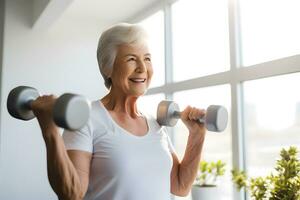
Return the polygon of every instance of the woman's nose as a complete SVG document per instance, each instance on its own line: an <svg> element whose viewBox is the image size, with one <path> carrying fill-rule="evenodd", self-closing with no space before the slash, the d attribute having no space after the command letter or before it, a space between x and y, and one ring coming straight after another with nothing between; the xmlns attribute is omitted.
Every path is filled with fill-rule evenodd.
<svg viewBox="0 0 300 200"><path fill-rule="evenodd" d="M145 62L141 61L138 63L137 72L142 73L146 71L147 71L147 67Z"/></svg>

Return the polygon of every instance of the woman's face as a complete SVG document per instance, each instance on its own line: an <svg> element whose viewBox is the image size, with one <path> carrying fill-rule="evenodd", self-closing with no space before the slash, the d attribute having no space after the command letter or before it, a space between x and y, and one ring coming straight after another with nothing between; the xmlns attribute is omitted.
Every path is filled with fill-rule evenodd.
<svg viewBox="0 0 300 200"><path fill-rule="evenodd" d="M148 49L147 45L135 44L123 44L118 47L111 78L112 80L112 88L123 94L131 96L135 96L137 97L143 95L146 91L150 84L153 72L151 60L151 56Z"/></svg>

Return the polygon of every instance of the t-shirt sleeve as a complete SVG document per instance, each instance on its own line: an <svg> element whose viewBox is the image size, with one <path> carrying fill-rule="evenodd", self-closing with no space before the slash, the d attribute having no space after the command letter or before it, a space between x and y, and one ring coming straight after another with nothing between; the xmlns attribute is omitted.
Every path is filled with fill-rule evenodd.
<svg viewBox="0 0 300 200"><path fill-rule="evenodd" d="M79 130L73 131L72 131L65 129L62 136L64 141L65 146L67 150L77 150L86 151L92 153L93 151L93 138L91 126L88 124L87 123L84 127Z"/></svg>

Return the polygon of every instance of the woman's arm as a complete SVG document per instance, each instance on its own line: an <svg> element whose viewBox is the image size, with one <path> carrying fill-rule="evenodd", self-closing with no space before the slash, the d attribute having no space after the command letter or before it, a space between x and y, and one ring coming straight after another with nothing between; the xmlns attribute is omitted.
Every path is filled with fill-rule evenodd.
<svg viewBox="0 0 300 200"><path fill-rule="evenodd" d="M48 177L50 184L54 191L57 195L59 199L64 200L79 200L83 198L87 190L89 177L90 162L92 157L91 153L86 152L82 151L69 151L67 153L62 137L60 136L58 128L55 124L52 118L52 111L56 98L52 95L46 96L39 97L33 102L31 106L35 115L37 118L42 131L42 135L46 144Z"/></svg>
<svg viewBox="0 0 300 200"><path fill-rule="evenodd" d="M57 195L60 200L82 200L86 192L88 187L90 163L92 155L91 153L82 151L74 150L67 152L65 148L64 143L61 137L57 131L51 138L45 139L47 154L47 161L48 177L50 184L54 191Z"/></svg>
<svg viewBox="0 0 300 200"><path fill-rule="evenodd" d="M203 110L200 110L195 108L187 107L182 113L181 119L189 130L189 135L187 144L184 156L181 162L179 160L176 154L172 152L173 161L173 165L171 173L171 192L178 196L186 196L189 192L197 174L197 171L201 157L201 154L204 142L205 136L206 131L204 125L199 123L195 121L197 119L201 116L205 114Z"/></svg>

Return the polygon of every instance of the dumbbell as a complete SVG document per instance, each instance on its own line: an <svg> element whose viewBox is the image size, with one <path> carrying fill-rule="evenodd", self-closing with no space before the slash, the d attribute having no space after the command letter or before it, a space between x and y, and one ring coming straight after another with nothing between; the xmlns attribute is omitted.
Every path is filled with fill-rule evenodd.
<svg viewBox="0 0 300 200"><path fill-rule="evenodd" d="M53 109L53 119L56 124L60 127L71 130L77 130L84 126L89 119L90 111L90 103L86 98L82 96L69 93L65 93L58 98L55 102ZM7 101L7 108L10 115L17 119L24 120L29 120L35 117L33 112L31 108L31 103L40 96L39 92L34 88L26 86L19 86L10 91Z"/></svg>
<svg viewBox="0 0 300 200"><path fill-rule="evenodd" d="M197 120L201 123L204 123L207 130L209 131L218 132L222 132L226 128L228 120L228 113L225 107L217 105L210 105L206 110L206 114L202 117ZM158 106L157 111L157 121L160 125L165 126L174 126L177 122L180 117L181 113L178 104L172 101L161 101Z"/></svg>

